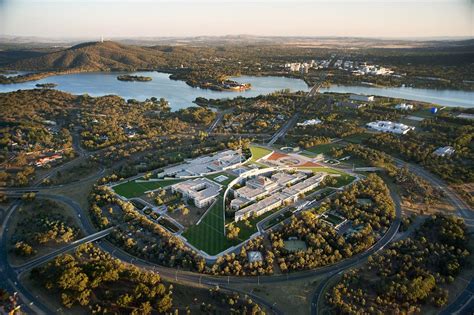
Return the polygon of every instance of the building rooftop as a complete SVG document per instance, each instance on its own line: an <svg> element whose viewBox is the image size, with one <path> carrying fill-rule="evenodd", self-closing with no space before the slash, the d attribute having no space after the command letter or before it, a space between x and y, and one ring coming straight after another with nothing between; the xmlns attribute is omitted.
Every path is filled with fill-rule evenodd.
<svg viewBox="0 0 474 315"><path fill-rule="evenodd" d="M452 155L455 151L455 149L451 146L446 146L444 147L440 147L433 152L435 155L443 157Z"/></svg>
<svg viewBox="0 0 474 315"><path fill-rule="evenodd" d="M170 177L174 176L178 177L195 176L218 171L226 169L231 167L241 162L241 157L238 151L231 150L227 150L215 154L207 156L199 157L195 159L188 160L182 164L166 168L164 170L159 176L166 176Z"/></svg>
<svg viewBox="0 0 474 315"><path fill-rule="evenodd" d="M404 134L411 130L415 129L415 127L410 126L400 123L396 123L389 121L377 121L373 122L367 123L367 127L380 131L385 132L389 132L393 133Z"/></svg>
<svg viewBox="0 0 474 315"><path fill-rule="evenodd" d="M194 199L203 200L217 196L222 188L222 186L206 178L198 178L196 179L189 180L175 184L172 187L177 190L185 192L189 197Z"/></svg>
<svg viewBox="0 0 474 315"><path fill-rule="evenodd" d="M244 186L236 190L237 193L244 198L251 200L261 195L266 193L266 190L262 188L253 188L248 186Z"/></svg>

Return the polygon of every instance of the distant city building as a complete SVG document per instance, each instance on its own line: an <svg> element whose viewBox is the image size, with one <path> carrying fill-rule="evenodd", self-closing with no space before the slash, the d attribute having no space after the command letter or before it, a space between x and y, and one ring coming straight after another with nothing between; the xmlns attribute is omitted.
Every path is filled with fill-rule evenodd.
<svg viewBox="0 0 474 315"><path fill-rule="evenodd" d="M361 101L366 102L370 102L374 101L374 96L370 96L357 94L351 94L350 96L350 100Z"/></svg>
<svg viewBox="0 0 474 315"><path fill-rule="evenodd" d="M468 119L474 119L474 114L462 113L456 116L457 118Z"/></svg>
<svg viewBox="0 0 474 315"><path fill-rule="evenodd" d="M405 134L409 132L410 130L414 130L416 128L411 126L410 126L400 123L396 123L389 121L374 121L376 122L371 122L366 125L368 128L383 132L386 132L398 134Z"/></svg>
<svg viewBox="0 0 474 315"><path fill-rule="evenodd" d="M55 155L44 157L43 157L37 160L35 164L38 167L40 167L50 163L54 161L56 161L62 158L62 155L58 154L53 154Z"/></svg>
<svg viewBox="0 0 474 315"><path fill-rule="evenodd" d="M320 124L322 121L318 119L310 119L312 120L307 120L301 123L297 123L297 126L307 126Z"/></svg>
<svg viewBox="0 0 474 315"><path fill-rule="evenodd" d="M171 188L172 192L178 192L182 194L184 198L192 200L196 207L201 208L212 204L218 195L222 188L222 186L206 178L199 178L195 179L189 180L172 185Z"/></svg>
<svg viewBox="0 0 474 315"><path fill-rule="evenodd" d="M456 150L452 147L451 146L447 146L443 147L440 147L432 153L438 156L443 157L452 155L455 151Z"/></svg>
<svg viewBox="0 0 474 315"><path fill-rule="evenodd" d="M404 103L402 103L395 106L396 109L405 110L412 110L414 108L413 105Z"/></svg>

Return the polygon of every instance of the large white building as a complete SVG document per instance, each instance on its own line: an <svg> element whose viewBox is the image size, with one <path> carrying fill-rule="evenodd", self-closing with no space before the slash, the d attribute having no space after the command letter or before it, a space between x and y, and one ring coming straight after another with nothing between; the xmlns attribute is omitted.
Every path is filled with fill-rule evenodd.
<svg viewBox="0 0 474 315"><path fill-rule="evenodd" d="M413 110L414 106L410 104L402 103L395 105L395 109L406 110Z"/></svg>
<svg viewBox="0 0 474 315"><path fill-rule="evenodd" d="M312 119L308 120L305 120L305 121L301 123L297 123L297 126L310 126L320 124L322 121L318 119Z"/></svg>
<svg viewBox="0 0 474 315"><path fill-rule="evenodd" d="M267 191L267 193L260 196L268 196L262 199L256 198L257 201L247 206L241 208L233 207L235 209L239 209L235 214L235 220L236 222L252 216L259 216L267 212L277 208L285 204L294 202L298 199L300 195L312 190L318 186L324 178L325 174L320 173L310 177L303 173L299 172L292 174L283 172L279 172L272 175L271 178L265 177L268 181L275 183L273 184L267 184L264 186L272 189ZM237 198L231 201L231 207L234 200L239 200L235 203L241 206L252 202L247 199L248 195L244 196L240 194L236 191ZM253 186L254 180L252 180L247 182L245 188L250 191L252 190L259 190L263 188ZM261 181L260 176L255 179L257 181Z"/></svg>
<svg viewBox="0 0 474 315"><path fill-rule="evenodd" d="M192 200L196 207L201 208L205 207L213 203L216 198L219 194L222 188L222 186L206 178L199 178L195 179L192 179L172 185L171 188L172 192L180 192L183 196L183 198Z"/></svg>
<svg viewBox="0 0 474 315"><path fill-rule="evenodd" d="M162 173L158 174L158 177L174 177L179 178L203 175L204 174L225 170L233 167L237 165L241 162L242 158L238 151L231 150L227 150L211 155L189 160L179 165L165 168Z"/></svg>
<svg viewBox="0 0 474 315"><path fill-rule="evenodd" d="M415 129L415 127L406 125L401 123L396 123L389 121L374 121L376 122L371 122L366 125L369 128L377 131L384 132L399 134L405 134L409 132L410 131Z"/></svg>

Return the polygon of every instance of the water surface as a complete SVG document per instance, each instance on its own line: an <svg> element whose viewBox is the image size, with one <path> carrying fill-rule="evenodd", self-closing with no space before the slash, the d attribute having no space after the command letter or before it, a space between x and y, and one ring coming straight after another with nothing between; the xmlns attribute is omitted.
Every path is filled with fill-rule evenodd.
<svg viewBox="0 0 474 315"><path fill-rule="evenodd" d="M432 103L444 106L457 107L474 107L474 92L470 91L454 90L447 90L427 89L404 87L379 87L357 86L333 85L331 87L319 89L322 92L351 93L358 94L362 94L398 98L409 100Z"/></svg>
<svg viewBox="0 0 474 315"><path fill-rule="evenodd" d="M244 76L236 78L239 82L251 83L252 87L250 90L241 92L219 91L213 91L208 89L192 88L183 81L169 80L169 74L153 71L155 72L113 72L81 73L52 76L40 80L21 83L0 85L0 92L8 92L20 89L34 89L36 84L45 83L53 83L57 84L56 89L78 95L87 93L92 96L100 96L113 94L118 95L126 99L136 99L142 101L151 97L164 98L169 101L172 109L175 110L193 105L193 101L198 97L213 98L232 98L237 96L252 97L264 94L268 94L275 91L288 88L292 91L308 90L306 83L298 79L279 77L254 77ZM128 74L152 77L152 81L140 82L121 81L117 80L117 76L122 74Z"/></svg>
<svg viewBox="0 0 474 315"><path fill-rule="evenodd" d="M154 71L150 72L103 72L60 75L48 77L40 80L15 84L0 85L0 92L8 92L20 89L31 89L40 83L57 83L56 89L78 95L87 93L92 96L101 96L111 94L118 95L126 99L144 100L151 97L164 98L170 102L171 108L175 110L191 106L197 97L214 98L231 98L239 96L250 97L268 94L278 90L287 89L291 91L308 91L308 87L303 80L291 78L268 76L244 76L231 78L239 82L252 84L252 88L247 91L238 92L232 91L215 91L190 87L183 81L169 80L169 74ZM432 103L447 106L474 107L474 92L467 91L426 89L403 87L395 87L387 88L379 87L334 85L328 88L322 88L321 92L351 93L391 97ZM116 77L122 74L139 75L152 77L152 81L138 82L118 81Z"/></svg>

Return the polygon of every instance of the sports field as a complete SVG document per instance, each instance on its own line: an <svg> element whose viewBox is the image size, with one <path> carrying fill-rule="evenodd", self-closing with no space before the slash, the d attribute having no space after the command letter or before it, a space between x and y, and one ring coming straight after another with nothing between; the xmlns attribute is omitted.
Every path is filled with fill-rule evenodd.
<svg viewBox="0 0 474 315"><path fill-rule="evenodd" d="M197 248L202 250L210 255L215 255L239 242L228 240L224 234L224 224L223 201L222 197L219 197L213 206L205 215L205 216L199 224L191 227L182 234L188 241L191 244Z"/></svg>
<svg viewBox="0 0 474 315"><path fill-rule="evenodd" d="M169 180L164 180L143 182L131 181L123 183L112 188L118 194L126 198L138 197L144 195L145 191L153 190L159 188L168 186L176 183L182 181L182 179L173 179Z"/></svg>

